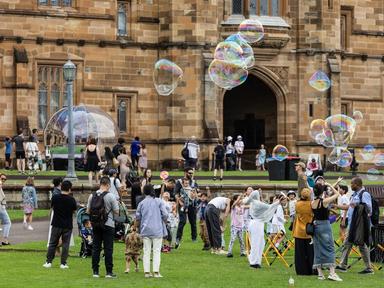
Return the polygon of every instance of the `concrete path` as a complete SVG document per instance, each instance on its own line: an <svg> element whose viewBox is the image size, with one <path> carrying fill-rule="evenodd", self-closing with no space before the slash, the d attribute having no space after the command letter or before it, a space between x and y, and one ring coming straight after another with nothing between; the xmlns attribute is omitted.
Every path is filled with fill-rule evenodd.
<svg viewBox="0 0 384 288"><path fill-rule="evenodd" d="M26 229L25 230L22 222L18 222L12 223L9 239L11 244L16 244L29 242L42 241L47 241L48 237L49 225L49 219L39 220L33 221L32 226L34 228L33 232ZM12 245L7 247L11 249Z"/></svg>

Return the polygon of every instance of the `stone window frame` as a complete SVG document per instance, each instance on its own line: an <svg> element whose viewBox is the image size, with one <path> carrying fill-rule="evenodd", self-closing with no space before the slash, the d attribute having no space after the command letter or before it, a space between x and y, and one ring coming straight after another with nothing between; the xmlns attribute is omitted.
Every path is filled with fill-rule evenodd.
<svg viewBox="0 0 384 288"><path fill-rule="evenodd" d="M341 6L340 15L340 49L343 50L348 50L350 47L350 40L352 33L354 14L354 8L350 6ZM344 24L344 29L343 27Z"/></svg>
<svg viewBox="0 0 384 288"><path fill-rule="evenodd" d="M58 111L62 108L66 106L67 96L66 87L66 83L63 77L63 66L65 62L55 62L40 62L36 63L37 68L36 71L37 102L37 111L38 109L37 118L37 125L39 129L44 129L46 125L54 113ZM72 83L74 87L73 92L74 104L76 97L76 80ZM41 109L45 109L46 119L42 120L41 118ZM58 94L58 103L53 103L53 97ZM45 99L40 98L43 95L45 95Z"/></svg>
<svg viewBox="0 0 384 288"><path fill-rule="evenodd" d="M75 7L76 1L77 0L45 0L45 5L42 0L36 0L38 8L39 7L56 7L67 8L71 8ZM70 4L68 5L65 3L70 2ZM56 1L58 4L59 5L55 5ZM51 3L54 2L54 4Z"/></svg>
<svg viewBox="0 0 384 288"><path fill-rule="evenodd" d="M133 135L134 134L133 127L132 122L133 124L133 116L134 110L132 109L133 105L133 98L135 95L128 93L116 93L115 92L114 97L116 116L116 122L119 129L120 135L128 137ZM125 111L126 113L125 122L126 120L125 127L127 129L123 130L121 128L120 121L121 119L119 114L120 110L120 104L122 101L126 101L126 107Z"/></svg>
<svg viewBox="0 0 384 288"><path fill-rule="evenodd" d="M232 0L232 4L231 7L232 11L231 14L234 15L243 15L248 17L251 16L274 16L279 17L284 16L284 15L287 10L287 2L286 0ZM268 13L265 15L261 15L260 11L262 7L261 5L265 2L264 1L268 2ZM273 3L280 4L279 7L279 12L277 15L273 15ZM233 11L235 3L235 1L238 7L240 5L242 12L242 14L238 13L239 12L233 13ZM254 5L253 7L250 5Z"/></svg>
<svg viewBox="0 0 384 288"><path fill-rule="evenodd" d="M116 35L117 39L129 39L130 35L131 25L131 0L122 0L116 2ZM124 34L120 34L119 31L119 9L121 5L124 5L125 7L125 32Z"/></svg>

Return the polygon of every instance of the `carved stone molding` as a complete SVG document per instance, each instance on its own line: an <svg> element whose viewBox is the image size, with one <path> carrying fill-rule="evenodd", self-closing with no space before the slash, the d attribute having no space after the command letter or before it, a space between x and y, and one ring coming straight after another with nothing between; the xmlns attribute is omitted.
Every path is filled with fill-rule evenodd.
<svg viewBox="0 0 384 288"><path fill-rule="evenodd" d="M288 86L289 71L289 67L287 66L265 66L266 68L270 70L279 77L282 84L287 88Z"/></svg>

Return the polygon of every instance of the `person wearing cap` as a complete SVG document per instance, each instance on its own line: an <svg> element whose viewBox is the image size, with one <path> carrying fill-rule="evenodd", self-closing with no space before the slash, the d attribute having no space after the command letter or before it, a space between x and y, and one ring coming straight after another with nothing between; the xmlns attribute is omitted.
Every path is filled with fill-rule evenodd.
<svg viewBox="0 0 384 288"><path fill-rule="evenodd" d="M237 137L237 142L236 140L235 144L236 160L236 165L238 170L241 171L242 171L241 166L241 158L243 154L244 150L244 142L242 140L242 136L240 135L238 136Z"/></svg>
<svg viewBox="0 0 384 288"><path fill-rule="evenodd" d="M113 169L109 169L108 174L110 181L111 185L109 191L109 192L113 194L118 201L120 197L120 192L123 187L118 177L117 176L117 169L111 168Z"/></svg>
<svg viewBox="0 0 384 288"><path fill-rule="evenodd" d="M311 236L306 233L306 225L312 222L313 214L311 204L311 190L305 187L301 192L300 200L298 200L295 206L296 216L294 221L293 226L292 234L295 240L295 269L297 275L313 275L314 270L312 269L313 264L314 254L313 245L311 245Z"/></svg>
<svg viewBox="0 0 384 288"><path fill-rule="evenodd" d="M225 154L226 158L226 170L228 171L235 170L235 166L236 164L235 160L236 156L235 153L235 149L232 143L232 136L228 136L227 139L226 150Z"/></svg>
<svg viewBox="0 0 384 288"><path fill-rule="evenodd" d="M297 172L298 176L298 196L300 199L302 189L306 188L310 188L309 187L307 180L307 177L305 173L306 169L306 167L305 163L301 162L299 162L295 164L295 171Z"/></svg>
<svg viewBox="0 0 384 288"><path fill-rule="evenodd" d="M296 199L296 195L295 191L291 190L289 191L288 191L287 195L289 202L288 206L289 210L289 214L291 222L292 223L294 222L295 214L296 214L295 209L296 204L297 200Z"/></svg>

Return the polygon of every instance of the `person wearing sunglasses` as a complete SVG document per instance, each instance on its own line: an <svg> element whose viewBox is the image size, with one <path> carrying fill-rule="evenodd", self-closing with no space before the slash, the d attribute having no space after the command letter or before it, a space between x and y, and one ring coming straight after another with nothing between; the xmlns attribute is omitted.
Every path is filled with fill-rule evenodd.
<svg viewBox="0 0 384 288"><path fill-rule="evenodd" d="M6 175L2 174L0 174L0 220L3 226L3 238L1 242L1 245L10 245L8 239L11 226L11 222L8 214L6 208L6 204L5 195L3 191L3 183L7 180Z"/></svg>

